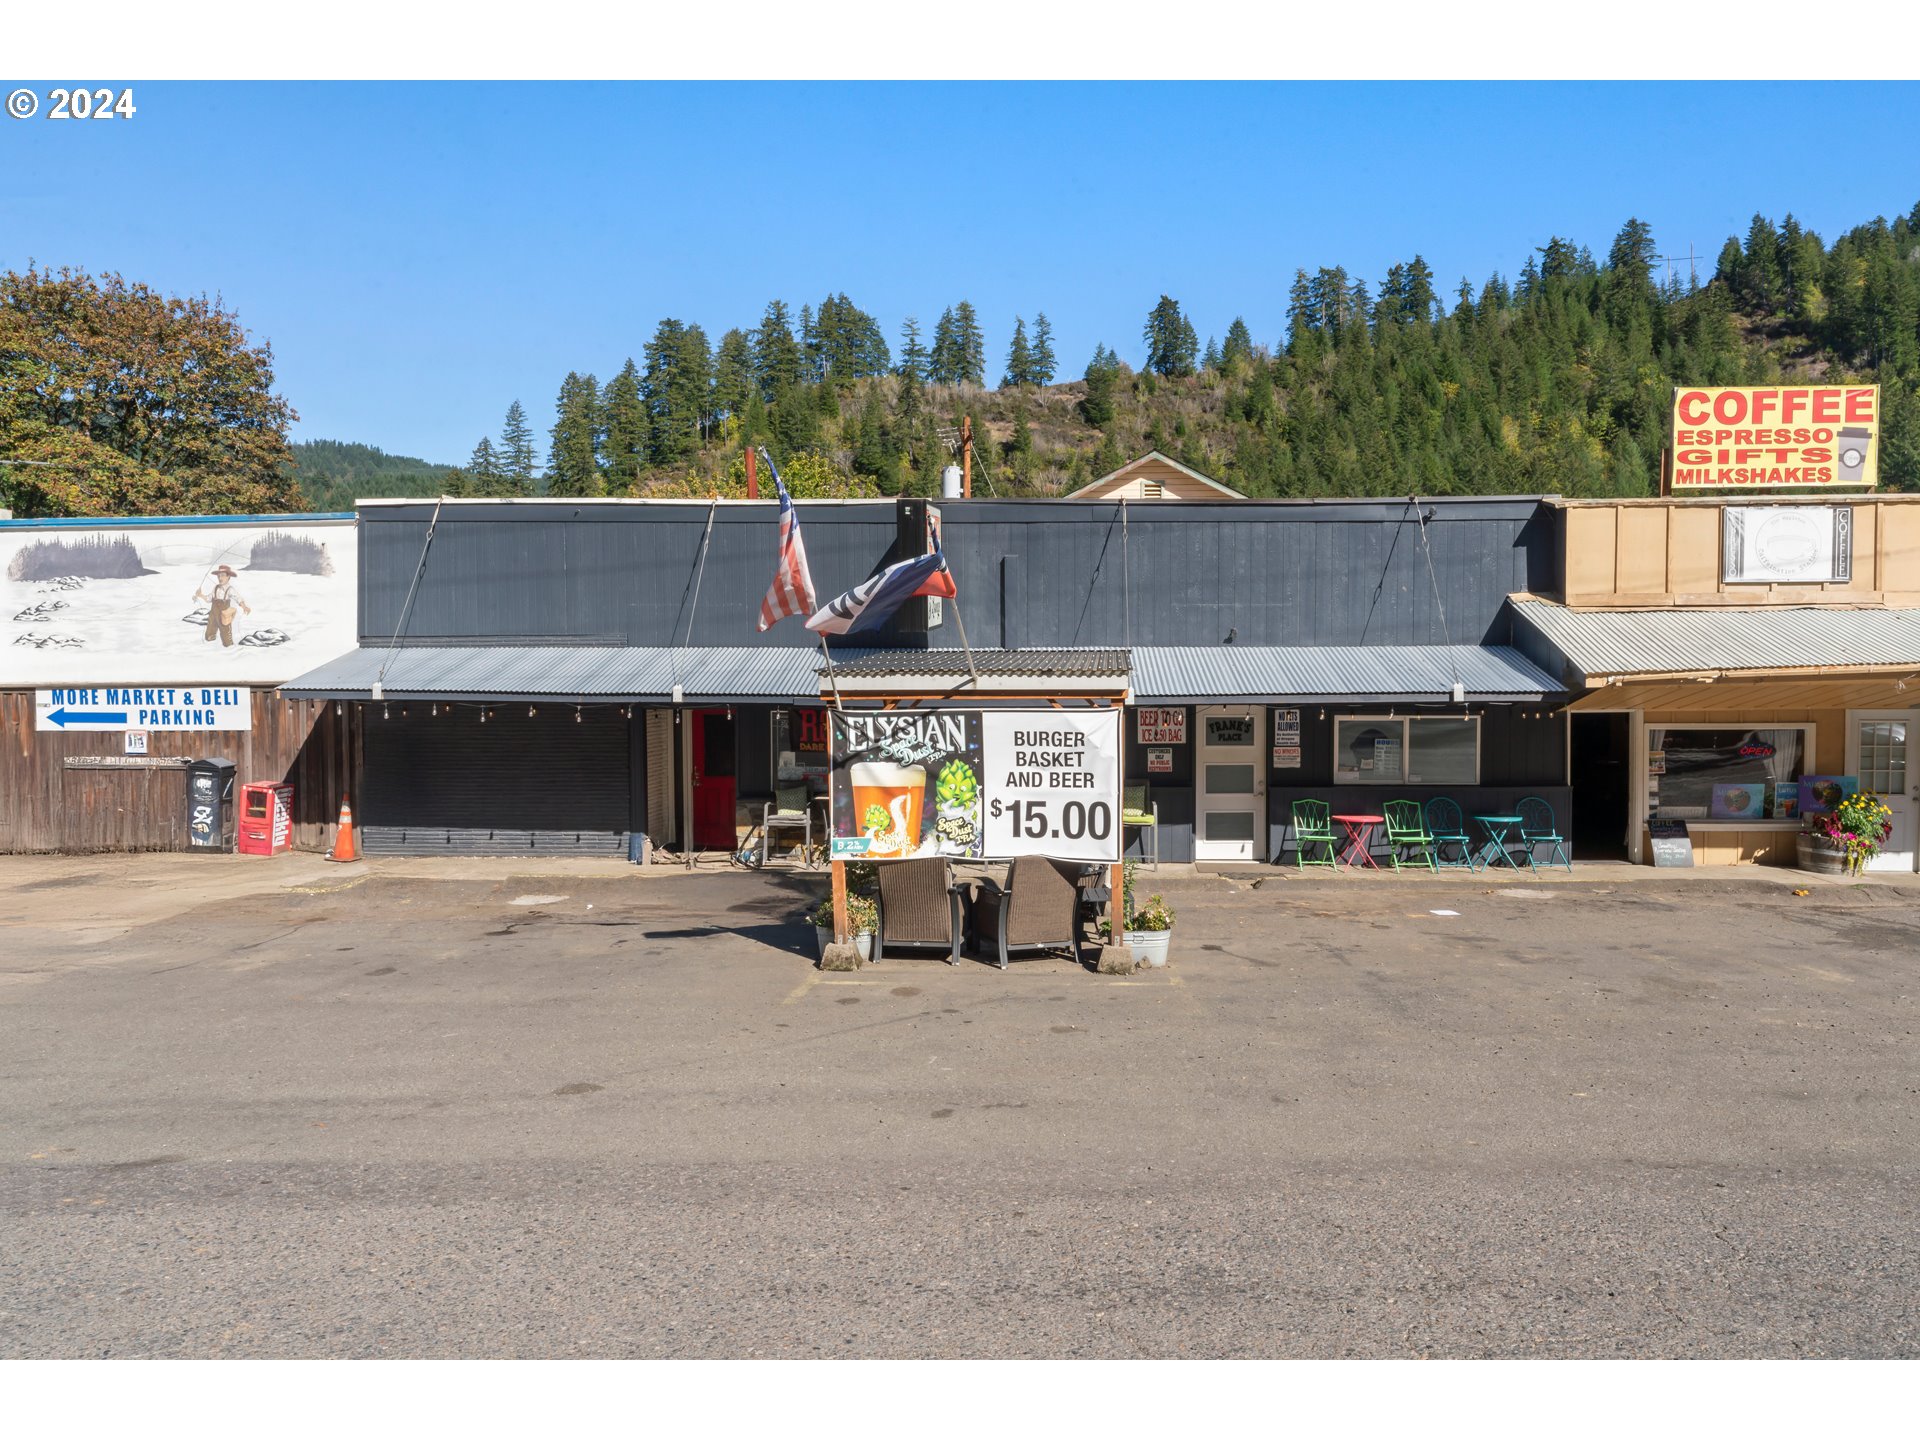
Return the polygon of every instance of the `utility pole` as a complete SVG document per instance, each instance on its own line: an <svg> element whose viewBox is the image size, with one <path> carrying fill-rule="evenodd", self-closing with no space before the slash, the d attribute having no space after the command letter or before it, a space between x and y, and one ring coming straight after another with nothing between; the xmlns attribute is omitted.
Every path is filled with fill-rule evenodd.
<svg viewBox="0 0 1920 1440"><path fill-rule="evenodd" d="M757 479L757 459L754 447L749 445L746 450L745 458L746 464L746 497L751 500L760 498Z"/></svg>
<svg viewBox="0 0 1920 1440"><path fill-rule="evenodd" d="M973 428L971 416L967 415L963 419L961 431L961 443L963 462L963 498L971 499L971 477L973 446Z"/></svg>

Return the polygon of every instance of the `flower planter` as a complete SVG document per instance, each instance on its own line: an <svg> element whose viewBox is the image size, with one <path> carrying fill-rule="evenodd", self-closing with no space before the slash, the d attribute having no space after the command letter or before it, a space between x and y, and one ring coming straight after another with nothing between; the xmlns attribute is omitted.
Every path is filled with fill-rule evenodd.
<svg viewBox="0 0 1920 1440"><path fill-rule="evenodd" d="M820 958L824 958L827 948L834 942L834 930L830 927L823 927L815 926L818 951Z"/></svg>
<svg viewBox="0 0 1920 1440"><path fill-rule="evenodd" d="M1797 836L1797 868L1813 873L1838 875L1848 873L1847 851L1844 847L1831 844L1818 837L1803 833Z"/></svg>
<svg viewBox="0 0 1920 1440"><path fill-rule="evenodd" d="M853 938L853 942L863 964L872 961L873 955L874 935L869 932L856 934Z"/></svg>
<svg viewBox="0 0 1920 1440"><path fill-rule="evenodd" d="M1172 930L1128 930L1124 931L1125 942L1141 965L1151 968L1164 968L1167 964Z"/></svg>

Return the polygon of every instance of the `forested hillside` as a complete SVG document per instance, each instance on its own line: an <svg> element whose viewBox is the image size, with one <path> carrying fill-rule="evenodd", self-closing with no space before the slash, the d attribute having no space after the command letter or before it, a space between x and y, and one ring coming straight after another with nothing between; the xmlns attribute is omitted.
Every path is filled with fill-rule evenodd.
<svg viewBox="0 0 1920 1440"><path fill-rule="evenodd" d="M1710 272L1664 261L1647 224L1629 219L1599 258L1574 240L1554 236L1515 274L1443 287L1417 254L1374 283L1334 266L1248 281L1288 285L1288 332L1268 341L1231 316L1209 339L1172 296L1144 313L1136 370L1105 344L1064 384L1047 316L1014 317L1003 365L991 365L980 317L963 301L941 313L928 340L912 318L891 347L874 319L841 293L794 313L783 301L713 343L702 325L672 318L608 381L581 370L562 381L539 469L531 429L517 401L501 436L484 438L447 486L469 494L653 495L738 493L746 442L768 444L797 494L930 492L951 452L939 429L971 413L981 434L981 490L1002 495L1063 493L1154 447L1254 496L1554 492L1582 496L1651 493L1656 481L1673 385L1765 383L1784 378L1877 379L1884 387L1883 485L1920 490L1920 205L1909 216L1860 225L1828 243L1795 220L1755 216L1745 237L1730 237Z"/></svg>
<svg viewBox="0 0 1920 1440"><path fill-rule="evenodd" d="M350 511L356 498L416 497L440 494L449 467L408 456L390 455L375 446L330 440L314 440L293 443L291 466L308 509L318 511Z"/></svg>

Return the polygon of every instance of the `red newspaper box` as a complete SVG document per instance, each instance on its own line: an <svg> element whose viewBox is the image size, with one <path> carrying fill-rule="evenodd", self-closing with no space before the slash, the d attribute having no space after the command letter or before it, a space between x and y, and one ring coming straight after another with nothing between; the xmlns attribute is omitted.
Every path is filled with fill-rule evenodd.
<svg viewBox="0 0 1920 1440"><path fill-rule="evenodd" d="M293 786L289 783L255 782L241 786L240 808L237 823L236 850L242 854L272 855L291 850Z"/></svg>

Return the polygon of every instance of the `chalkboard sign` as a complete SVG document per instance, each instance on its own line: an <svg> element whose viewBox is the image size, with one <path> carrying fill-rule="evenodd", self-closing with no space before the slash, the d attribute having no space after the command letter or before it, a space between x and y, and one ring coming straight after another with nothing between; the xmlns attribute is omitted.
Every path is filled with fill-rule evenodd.
<svg viewBox="0 0 1920 1440"><path fill-rule="evenodd" d="M1653 862L1656 868L1691 868L1694 864L1692 846L1685 821L1652 819L1647 824L1653 852Z"/></svg>

